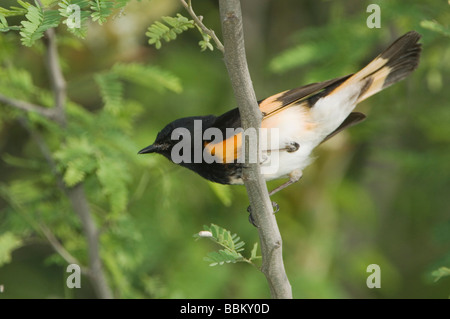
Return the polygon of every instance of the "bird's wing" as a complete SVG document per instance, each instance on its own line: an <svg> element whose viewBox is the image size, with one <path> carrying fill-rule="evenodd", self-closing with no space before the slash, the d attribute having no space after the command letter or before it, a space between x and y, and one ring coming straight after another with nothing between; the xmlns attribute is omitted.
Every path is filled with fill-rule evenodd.
<svg viewBox="0 0 450 319"><path fill-rule="evenodd" d="M304 103L306 107L312 107L315 101L314 97L321 93L321 95L326 95L326 93L332 91L346 80L354 74L349 75L322 82L314 83L282 92L271 96L258 102L259 103L260 109L265 118L269 117L286 108L287 107Z"/></svg>

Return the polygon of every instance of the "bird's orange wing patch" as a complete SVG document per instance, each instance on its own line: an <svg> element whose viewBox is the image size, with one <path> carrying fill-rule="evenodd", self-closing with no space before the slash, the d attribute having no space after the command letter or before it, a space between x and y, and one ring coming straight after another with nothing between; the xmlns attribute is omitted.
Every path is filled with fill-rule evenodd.
<svg viewBox="0 0 450 319"><path fill-rule="evenodd" d="M242 133L238 133L220 142L216 143L209 143L205 142L205 150L215 157L218 163L234 163L239 156L241 152L242 142Z"/></svg>
<svg viewBox="0 0 450 319"><path fill-rule="evenodd" d="M271 96L261 101L259 105L260 109L263 114L270 114L278 109L282 108L283 106L283 101L279 99L288 91L284 91L277 94Z"/></svg>

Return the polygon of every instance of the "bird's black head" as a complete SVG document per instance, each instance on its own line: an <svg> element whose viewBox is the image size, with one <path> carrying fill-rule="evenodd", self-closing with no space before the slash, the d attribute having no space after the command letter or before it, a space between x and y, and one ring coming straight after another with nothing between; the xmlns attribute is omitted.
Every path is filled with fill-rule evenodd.
<svg viewBox="0 0 450 319"><path fill-rule="evenodd" d="M175 120L167 125L158 133L154 143L139 151L138 154L155 153L161 154L171 160L171 153L174 145L180 142L180 139L189 138L193 138L195 134L203 134L203 132L206 128L210 127L216 118L215 116L210 115L208 116L204 116L188 117ZM194 125L195 120L202 120L202 126ZM180 133L189 131L189 136L186 136ZM199 127L201 131L195 132Z"/></svg>

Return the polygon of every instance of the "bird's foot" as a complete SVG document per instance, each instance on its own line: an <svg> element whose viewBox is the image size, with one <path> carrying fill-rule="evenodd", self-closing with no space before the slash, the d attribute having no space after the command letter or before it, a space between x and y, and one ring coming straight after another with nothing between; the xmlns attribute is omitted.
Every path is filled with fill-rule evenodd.
<svg viewBox="0 0 450 319"><path fill-rule="evenodd" d="M249 211L249 222L254 226L258 228L258 224L257 226L255 219L253 218L251 206L248 206L247 211L248 213ZM274 210L274 214L278 212L279 210L279 206L276 202L272 201L272 206Z"/></svg>

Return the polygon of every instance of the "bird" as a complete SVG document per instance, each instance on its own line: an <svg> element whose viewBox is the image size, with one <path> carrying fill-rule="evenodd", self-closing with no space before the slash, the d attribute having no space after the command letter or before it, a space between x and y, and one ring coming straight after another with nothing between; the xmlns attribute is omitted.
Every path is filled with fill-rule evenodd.
<svg viewBox="0 0 450 319"><path fill-rule="evenodd" d="M326 81L310 84L278 93L257 102L263 117L258 139L266 141L260 145L260 155L254 159L261 162L261 173L266 181L283 178L289 178L286 182L269 192L271 196L301 179L304 170L312 161L311 153L319 145L345 129L363 121L367 117L363 113L354 111L356 105L373 95L402 80L418 67L421 51L420 34L415 31L410 31L400 37L358 72ZM166 125L157 135L154 143L140 150L138 154L158 153L175 163L191 170L210 181L222 184L243 184L244 153L251 147L245 148L247 134L241 130L241 122L239 110L235 108L219 116L209 115L180 118ZM263 128L267 134L262 136Z"/></svg>

